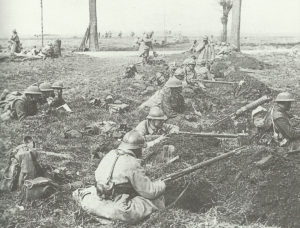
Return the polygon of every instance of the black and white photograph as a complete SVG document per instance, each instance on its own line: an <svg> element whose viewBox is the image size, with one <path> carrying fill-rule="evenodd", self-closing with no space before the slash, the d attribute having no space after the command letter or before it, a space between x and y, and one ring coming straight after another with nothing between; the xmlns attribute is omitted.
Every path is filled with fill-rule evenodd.
<svg viewBox="0 0 300 228"><path fill-rule="evenodd" d="M300 228L300 0L0 0L0 227L7 228L245 228Z"/></svg>

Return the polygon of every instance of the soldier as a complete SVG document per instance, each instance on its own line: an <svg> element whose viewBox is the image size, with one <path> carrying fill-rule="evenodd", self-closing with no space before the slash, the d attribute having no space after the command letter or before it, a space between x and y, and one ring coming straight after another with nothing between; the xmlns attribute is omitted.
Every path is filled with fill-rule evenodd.
<svg viewBox="0 0 300 228"><path fill-rule="evenodd" d="M47 112L50 111L50 107L51 107L54 100L55 95L54 93L54 89L52 88L50 83L46 82L39 84L39 87L42 93L41 100L40 98L39 102L42 106L42 110Z"/></svg>
<svg viewBox="0 0 300 228"><path fill-rule="evenodd" d="M210 66L215 57L215 54L213 45L211 45L209 41L208 36L204 36L203 38L203 42L202 46L198 45L195 51L199 53L198 62L199 60L201 64L205 64L206 68L207 66L208 70L210 70Z"/></svg>
<svg viewBox="0 0 300 228"><path fill-rule="evenodd" d="M19 36L18 35L16 29L15 29L11 32L13 33L9 41L11 44L11 53L15 53L13 52L19 53L21 52L21 48Z"/></svg>
<svg viewBox="0 0 300 228"><path fill-rule="evenodd" d="M152 38L153 32L149 32L151 33L144 33L143 37L140 40L139 38L140 47L139 45L140 57L144 58L143 59L143 64L147 64L149 59L149 53L151 48L153 51Z"/></svg>
<svg viewBox="0 0 300 228"><path fill-rule="evenodd" d="M192 46L186 51L183 53L192 53L196 52L196 48L198 44L197 40L194 40Z"/></svg>
<svg viewBox="0 0 300 228"><path fill-rule="evenodd" d="M24 91L24 95L18 92L14 92L6 96L5 100L1 102L2 111L1 118L2 120L17 119L21 121L22 120L28 116L32 116L37 114L38 109L37 108L37 104L40 97L42 93L41 92L37 85L31 85Z"/></svg>
<svg viewBox="0 0 300 228"><path fill-rule="evenodd" d="M195 70L196 62L193 58L189 58L187 59L182 63L186 66L184 68L185 76L187 84L193 85L194 83L193 84L192 80L197 78L197 75Z"/></svg>
<svg viewBox="0 0 300 228"><path fill-rule="evenodd" d="M63 82L61 81L57 81L53 83L51 87L53 88L56 93L56 95L51 105L51 106L56 107L62 106L62 105L66 104L65 100L62 97L63 89L65 89L64 85L63 87Z"/></svg>
<svg viewBox="0 0 300 228"><path fill-rule="evenodd" d="M280 146L284 146L291 145L292 150L293 149L299 149L300 129L295 128L291 125L290 120L290 119L294 117L288 113L291 107L291 103L295 101L296 100L292 97L294 96L288 92L281 92L283 93L279 93L275 100L276 104L275 105L271 111L271 115L272 119L274 134L274 139L278 142Z"/></svg>
<svg viewBox="0 0 300 228"><path fill-rule="evenodd" d="M84 209L100 217L115 220L119 220L132 224L137 223L145 219L152 213L158 210L165 208L164 198L163 196L166 186L163 181L152 181L145 175L145 171L140 164L140 158L142 154L142 150L145 145L144 137L138 132L134 130L127 133L124 137L118 149L113 150L104 156L95 172L96 186L91 187L83 190L76 190L73 195Z"/></svg>
<svg viewBox="0 0 300 228"><path fill-rule="evenodd" d="M54 96L55 98L54 90L51 86L51 84L47 82L44 82L39 85L39 89L40 89L42 93L41 98L40 100L41 104L49 103L50 102L49 99L50 97L50 100L53 100Z"/></svg>
<svg viewBox="0 0 300 228"><path fill-rule="evenodd" d="M171 118L176 117L178 113L183 113L183 112L185 108L185 103L184 98L182 95L182 81L181 81L174 77L172 77L166 82L165 86L166 88L164 93L162 94L161 105L163 111L168 118Z"/></svg>
<svg viewBox="0 0 300 228"><path fill-rule="evenodd" d="M179 131L179 127L171 124L166 124L165 121L167 120L167 116L165 115L160 107L155 106L150 109L148 116L146 117L147 119L140 122L136 128L137 131L143 136L144 136L147 142L147 147L152 146L164 139L167 134L175 133Z"/></svg>

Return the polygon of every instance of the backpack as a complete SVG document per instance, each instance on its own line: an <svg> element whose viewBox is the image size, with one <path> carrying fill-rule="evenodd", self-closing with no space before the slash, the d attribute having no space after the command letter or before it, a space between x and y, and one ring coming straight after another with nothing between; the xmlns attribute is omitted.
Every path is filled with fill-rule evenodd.
<svg viewBox="0 0 300 228"><path fill-rule="evenodd" d="M27 180L25 180L21 193L21 202L29 202L49 197L51 195L56 192L59 187L50 179L43 177L36 177L38 178Z"/></svg>
<svg viewBox="0 0 300 228"><path fill-rule="evenodd" d="M4 121L8 120L14 117L15 113L14 106L16 101L24 99L22 98L23 94L19 92L15 91L10 93L5 96L4 100L0 101L0 113L1 111L0 119L2 119Z"/></svg>

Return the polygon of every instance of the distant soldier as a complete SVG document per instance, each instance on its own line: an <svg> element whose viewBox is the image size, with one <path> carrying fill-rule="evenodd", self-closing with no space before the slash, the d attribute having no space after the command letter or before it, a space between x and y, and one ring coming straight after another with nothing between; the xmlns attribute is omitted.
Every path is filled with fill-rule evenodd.
<svg viewBox="0 0 300 228"><path fill-rule="evenodd" d="M63 92L63 89L65 89L64 85L63 87L63 82L61 81L57 81L53 83L51 87L52 87L52 88L56 94L55 93L55 97L51 105L51 106L56 107L62 106L62 105L66 104L66 103L62 96Z"/></svg>
<svg viewBox="0 0 300 228"><path fill-rule="evenodd" d="M118 37L121 38L122 38L122 32L121 30L118 34Z"/></svg>
<svg viewBox="0 0 300 228"><path fill-rule="evenodd" d="M5 99L4 99L0 103L0 107L2 111L1 118L3 120L16 119L20 120L20 121L24 119L28 116L31 116L36 115L38 110L37 105L39 99L42 93L41 92L38 86L34 85L30 85L24 92L24 95L18 92L14 92L6 95Z"/></svg>
<svg viewBox="0 0 300 228"><path fill-rule="evenodd" d="M21 51L21 45L19 37L15 28L12 33L12 35L9 41L9 42L11 45L11 53L20 53Z"/></svg>
<svg viewBox="0 0 300 228"><path fill-rule="evenodd" d="M193 85L195 83L191 81L197 78L196 70L195 72L196 61L192 58L187 58L189 59L184 60L183 64L185 67L184 66L185 76L187 84Z"/></svg>
<svg viewBox="0 0 300 228"><path fill-rule="evenodd" d="M198 60L201 64L205 64L205 65L209 70L210 68L210 66L215 57L215 54L214 47L209 41L208 36L204 36L203 38L203 42L202 46L199 44L196 49L196 53L197 51L199 54Z"/></svg>
<svg viewBox="0 0 300 228"><path fill-rule="evenodd" d="M150 50L151 48L153 51L153 47L152 40L153 32L149 32L151 33L144 33L143 37L139 39L140 47L139 45L140 57L144 58L143 59L143 64L147 64L148 63Z"/></svg>
<svg viewBox="0 0 300 228"><path fill-rule="evenodd" d="M198 44L197 40L194 40L192 46L186 51L184 52L187 53L195 53L196 52L196 48L198 45Z"/></svg>
<svg viewBox="0 0 300 228"><path fill-rule="evenodd" d="M145 171L139 162L142 155L142 150L145 146L145 141L143 136L137 131L134 130L127 133L124 137L118 149L112 150L104 156L95 172L96 185L86 189L79 189L74 192L73 196L81 206L88 212L103 218L122 221L127 223L134 224L142 221L148 217L154 212L165 208L164 195L166 184L162 181L152 181L145 175Z"/></svg>
<svg viewBox="0 0 300 228"><path fill-rule="evenodd" d="M172 118L177 116L179 112L180 113L183 113L185 109L185 103L184 98L182 94L182 81L181 81L174 77L171 77L166 83L165 85L166 89L162 96L161 106L163 111L168 118Z"/></svg>
<svg viewBox="0 0 300 228"><path fill-rule="evenodd" d="M300 149L300 129L294 128L291 124L290 119L294 118L293 117L292 115L288 113L291 107L292 102L296 101L295 100L293 96L293 95L288 92L281 92L283 93L279 93L275 100L276 104L275 105L271 111L272 123L273 123L274 137L275 141L279 143L280 146L286 146L290 145L292 150L299 149Z"/></svg>
<svg viewBox="0 0 300 228"><path fill-rule="evenodd" d="M153 145L159 142L165 138L165 135L178 132L179 131L179 127L171 124L166 124L165 121L167 120L167 116L165 115L160 107L155 106L150 109L150 110L148 115L145 120L144 120L137 125L136 130L143 136L144 136L147 142L147 146Z"/></svg>

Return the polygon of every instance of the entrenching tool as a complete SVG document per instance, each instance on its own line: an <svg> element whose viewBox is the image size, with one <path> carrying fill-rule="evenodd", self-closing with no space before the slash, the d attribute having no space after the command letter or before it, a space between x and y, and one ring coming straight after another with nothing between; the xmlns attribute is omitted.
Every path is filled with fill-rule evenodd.
<svg viewBox="0 0 300 228"><path fill-rule="evenodd" d="M235 119L246 112L254 109L258 107L258 106L263 104L272 100L273 99L269 97L265 95L265 96L262 97L242 107L235 112L229 115L228 115L221 119L217 121L210 125L210 127L217 125L227 120L231 119Z"/></svg>
<svg viewBox="0 0 300 228"><path fill-rule="evenodd" d="M216 162L229 157L239 154L242 150L246 148L247 147L243 146L221 155L208 160L202 162L194 165L185 169L169 174L162 178L161 179L162 181L169 182L177 179L194 172L199 169L210 165Z"/></svg>

